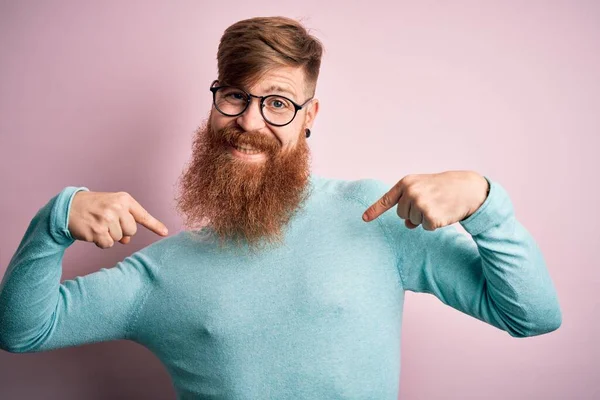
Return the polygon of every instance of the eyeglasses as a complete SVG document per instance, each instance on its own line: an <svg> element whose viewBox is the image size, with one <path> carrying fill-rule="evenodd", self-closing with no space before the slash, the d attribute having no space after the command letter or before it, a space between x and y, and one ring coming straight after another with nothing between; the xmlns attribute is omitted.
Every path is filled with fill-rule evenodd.
<svg viewBox="0 0 600 400"><path fill-rule="evenodd" d="M253 97L260 100L260 112L265 121L271 125L279 127L287 125L293 121L298 111L302 109L305 105L313 99L313 96L307 100L301 105L297 104L289 98L278 95L256 96L236 87L228 86L214 86L219 81L215 80L211 85L210 90L213 94L213 103L215 107L221 114L231 117L235 117L244 113L250 104Z"/></svg>

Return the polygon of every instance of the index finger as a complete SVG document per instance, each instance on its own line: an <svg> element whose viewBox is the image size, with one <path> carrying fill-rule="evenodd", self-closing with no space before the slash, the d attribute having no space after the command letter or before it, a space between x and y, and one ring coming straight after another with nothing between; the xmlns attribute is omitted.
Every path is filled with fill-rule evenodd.
<svg viewBox="0 0 600 400"><path fill-rule="evenodd" d="M155 218L147 211L134 199L132 200L130 207L130 212L136 221L150 230L158 234L163 236L168 234L168 230L164 224Z"/></svg>
<svg viewBox="0 0 600 400"><path fill-rule="evenodd" d="M365 222L369 222L375 219L398 203L402 193L401 187L398 184L393 187L386 193L377 201L368 208L364 213L362 217Z"/></svg>

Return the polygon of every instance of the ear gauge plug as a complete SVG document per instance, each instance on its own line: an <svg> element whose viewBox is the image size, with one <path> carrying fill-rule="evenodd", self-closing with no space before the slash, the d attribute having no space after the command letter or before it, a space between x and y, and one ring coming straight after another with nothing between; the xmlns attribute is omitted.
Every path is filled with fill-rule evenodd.
<svg viewBox="0 0 600 400"><path fill-rule="evenodd" d="M311 134L311 130L307 128L305 130L306 138L309 138Z"/></svg>

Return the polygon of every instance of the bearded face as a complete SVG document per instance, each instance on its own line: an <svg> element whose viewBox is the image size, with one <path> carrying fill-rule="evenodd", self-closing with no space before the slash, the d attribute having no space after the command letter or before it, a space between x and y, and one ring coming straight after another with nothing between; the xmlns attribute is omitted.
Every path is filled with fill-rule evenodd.
<svg viewBox="0 0 600 400"><path fill-rule="evenodd" d="M310 174L310 152L302 131L297 133L299 138L293 147L283 149L277 139L266 134L253 131L246 132L237 125L230 125L218 130L214 130L209 119L196 133L193 144L192 159L180 179L177 208L185 217L185 225L189 228L208 227L218 235L221 243L230 242L257 247L282 242L284 228L307 197L307 185Z"/></svg>

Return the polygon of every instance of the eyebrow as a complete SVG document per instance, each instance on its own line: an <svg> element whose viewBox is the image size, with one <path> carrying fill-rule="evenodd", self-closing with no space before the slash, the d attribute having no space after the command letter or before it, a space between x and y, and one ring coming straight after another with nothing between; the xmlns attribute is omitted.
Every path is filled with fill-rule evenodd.
<svg viewBox="0 0 600 400"><path fill-rule="evenodd" d="M273 84L267 90L267 92L273 92L286 93L291 95L294 97L296 96L295 92L288 88Z"/></svg>

